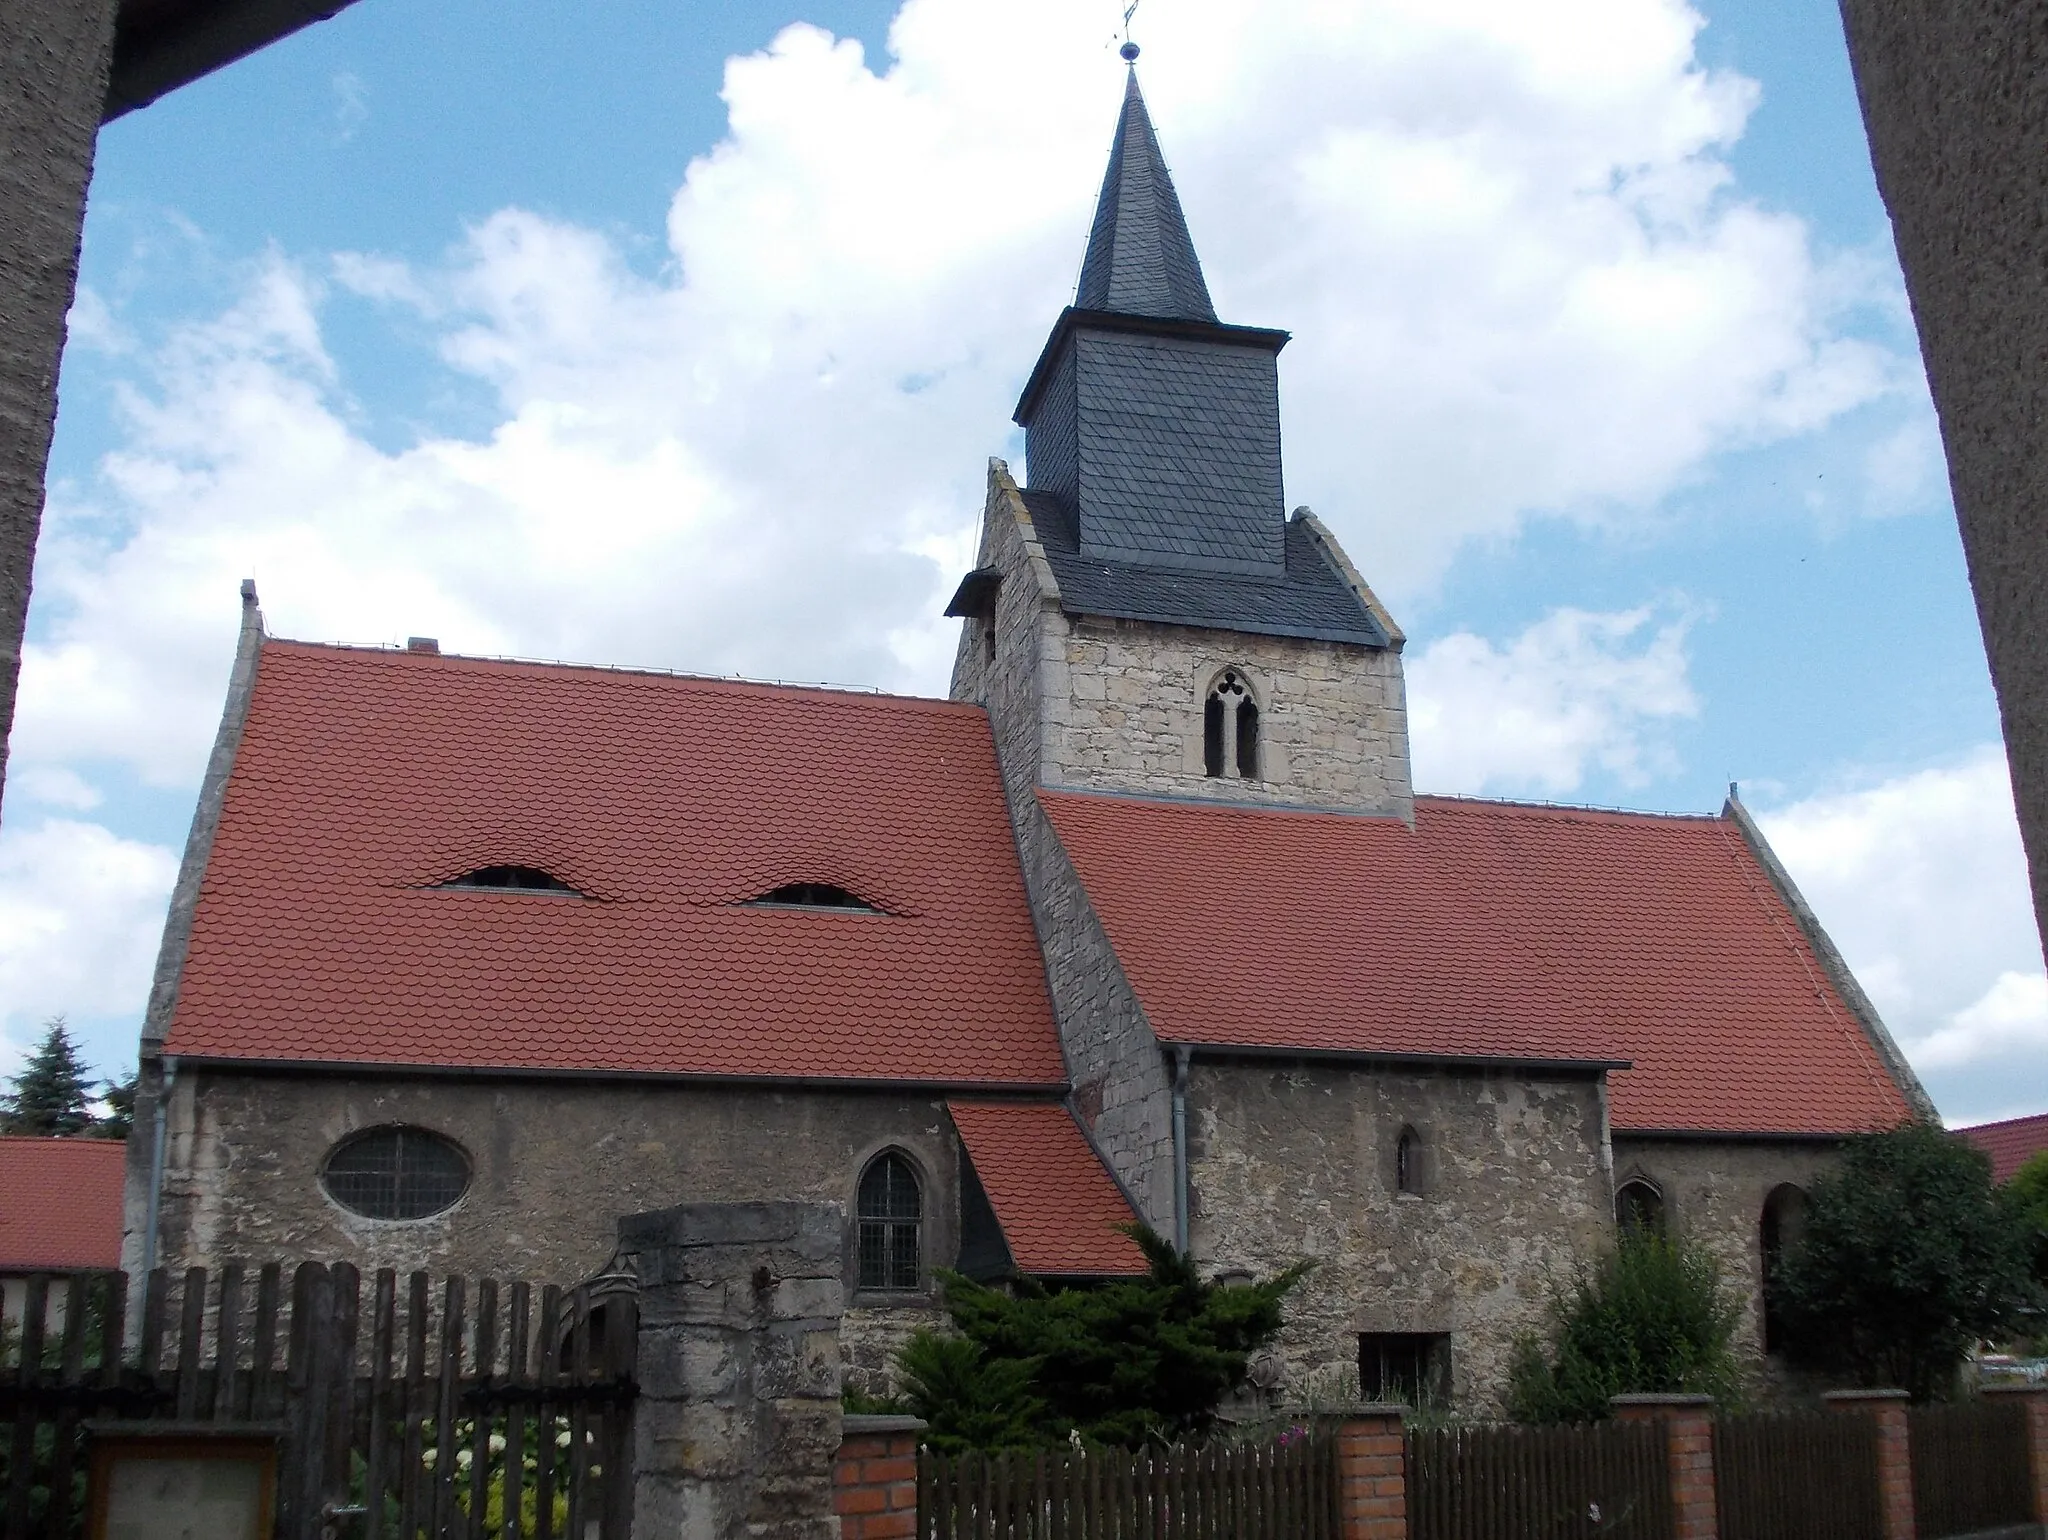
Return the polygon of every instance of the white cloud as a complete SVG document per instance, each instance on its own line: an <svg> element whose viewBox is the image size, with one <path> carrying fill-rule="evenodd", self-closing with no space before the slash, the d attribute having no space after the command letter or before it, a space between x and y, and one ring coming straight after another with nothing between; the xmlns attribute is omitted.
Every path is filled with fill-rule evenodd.
<svg viewBox="0 0 2048 1540"><path fill-rule="evenodd" d="M1570 794L1596 766L1631 784L1669 766L1671 756L1658 734L1666 723L1694 715L1699 707L1687 677L1686 616L1656 618L1647 607L1613 614L1557 609L1502 647L1467 632L1444 637L1407 661L1415 781L1418 791Z"/></svg>
<svg viewBox="0 0 2048 1540"><path fill-rule="evenodd" d="M346 379L324 345L322 280L274 254L255 262L243 303L132 351L118 452L52 501L16 740L29 762L123 761L154 784L189 785L213 730L241 576L256 575L281 633L371 641L428 632L459 648L942 689L951 628L936 615L979 502L982 455L1004 448L1014 393L1072 282L1113 116L1116 77L1071 68L1105 40L1093 0L909 0L891 28L895 63L878 75L855 46L802 26L726 70L729 137L691 167L669 210L667 271L636 277L610 237L509 209L468 231L439 266L344 254L320 264L345 289L399 308L393 336L434 336L448 378L490 391L497 423L475 438L379 435L374 382ZM1870 298L1813 257L1801 222L1740 201L1723 157L1757 98L1753 84L1693 60L1697 15L1678 0L1563 0L1538 12L1489 0L1276 8L1193 0L1150 19L1151 97L1224 316L1297 331L1283 362L1291 494L1322 509L1384 593L1415 593L1468 541L1502 538L1536 512L1612 521L1653 503L1722 447L1804 432L1853 404L1898 389L1896 359L1838 332L1841 308ZM995 107L986 90L989 58L1029 86L1030 111ZM1574 784L1570 747L1522 773L1546 788Z"/></svg>
<svg viewBox="0 0 2048 1540"><path fill-rule="evenodd" d="M2003 753L1989 745L1954 765L1920 771L1857 790L1817 796L1759 816L1763 829L1948 1117L1963 1120L2048 1108L2048 987Z"/></svg>
<svg viewBox="0 0 2048 1540"><path fill-rule="evenodd" d="M129 1053L144 1001L177 861L168 849L118 838L96 824L53 818L31 823L14 816L0 831L0 1056L18 1052L38 1035L41 1022L59 1013L78 1018L126 1016Z"/></svg>

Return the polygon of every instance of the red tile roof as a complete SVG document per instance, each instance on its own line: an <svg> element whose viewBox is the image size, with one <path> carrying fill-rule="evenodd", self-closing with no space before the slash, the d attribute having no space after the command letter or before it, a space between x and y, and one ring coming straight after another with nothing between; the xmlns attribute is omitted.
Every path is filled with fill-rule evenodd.
<svg viewBox="0 0 2048 1540"><path fill-rule="evenodd" d="M0 1136L0 1270L113 1268L119 1265L123 1220L123 1198L126 1145L115 1140Z"/></svg>
<svg viewBox="0 0 2048 1540"><path fill-rule="evenodd" d="M1994 1180L2001 1183L2007 1180L2032 1156L2048 1149L2048 1113L1963 1128L1955 1130L1985 1151L1991 1157Z"/></svg>
<svg viewBox="0 0 2048 1540"><path fill-rule="evenodd" d="M1047 1102L953 1101L947 1104L1019 1269L1031 1274L1098 1276L1141 1274L1148 1269L1142 1250L1113 1226L1134 1222L1135 1214L1064 1106Z"/></svg>
<svg viewBox="0 0 2048 1540"><path fill-rule="evenodd" d="M167 1051L256 1060L1056 1085L1065 1078L985 714L973 705L650 674L266 641L192 932ZM888 912L746 908L744 901L792 881L842 884ZM436 888L434 884L494 864L542 867L588 896Z"/></svg>
<svg viewBox="0 0 2048 1540"><path fill-rule="evenodd" d="M1457 799L1418 798L1413 830L1395 819L1041 792L1153 1028L1167 1041L1404 1055L1633 1061L1612 1077L1612 1122L1617 1129L1832 1134L1897 1123L1908 1107L1732 821L1572 810Z"/></svg>

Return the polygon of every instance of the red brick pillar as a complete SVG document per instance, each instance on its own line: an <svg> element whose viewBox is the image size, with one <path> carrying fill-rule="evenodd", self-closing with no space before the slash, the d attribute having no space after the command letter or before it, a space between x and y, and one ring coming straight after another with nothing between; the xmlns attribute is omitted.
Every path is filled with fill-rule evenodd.
<svg viewBox="0 0 2048 1540"><path fill-rule="evenodd" d="M1403 1540L1407 1538L1406 1451L1403 1424L1406 1407L1394 1404L1367 1404L1347 1411L1337 1431L1337 1477L1339 1488L1340 1540Z"/></svg>
<svg viewBox="0 0 2048 1540"><path fill-rule="evenodd" d="M912 1540L917 1531L917 1455L924 1422L911 1416L848 1415L843 1418L843 1434L834 1469L834 1508L840 1519L842 1540Z"/></svg>
<svg viewBox="0 0 2048 1540"><path fill-rule="evenodd" d="M2038 1523L2048 1525L2048 1385L1985 1386L1983 1395L2017 1398L2024 1406L2027 1420L2030 1480L2033 1504L2032 1517Z"/></svg>
<svg viewBox="0 0 2048 1540"><path fill-rule="evenodd" d="M1699 1394L1645 1394L1615 1396L1610 1403L1619 1420L1633 1422L1655 1421L1663 1425L1666 1433L1668 1479L1674 1514L1676 1540L1718 1540L1717 1490L1715 1486L1712 1397Z"/></svg>
<svg viewBox="0 0 2048 1540"><path fill-rule="evenodd" d="M1875 1417L1879 1484L1884 1540L1916 1540L1907 1392L1900 1389L1828 1391L1822 1398L1831 1409Z"/></svg>

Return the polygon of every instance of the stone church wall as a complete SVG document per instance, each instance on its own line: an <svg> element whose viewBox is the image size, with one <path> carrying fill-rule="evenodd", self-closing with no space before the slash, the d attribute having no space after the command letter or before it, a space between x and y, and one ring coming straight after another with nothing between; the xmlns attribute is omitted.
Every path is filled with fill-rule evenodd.
<svg viewBox="0 0 2048 1540"><path fill-rule="evenodd" d="M1763 1374L1761 1223L1765 1200L1774 1188L1789 1183L1807 1191L1837 1158L1832 1143L1788 1140L1640 1139L1619 1132L1613 1137L1616 1186L1634 1179L1646 1179L1662 1193L1669 1232L1707 1248L1719 1262L1724 1280L1743 1297L1744 1308L1736 1346L1755 1373Z"/></svg>
<svg viewBox="0 0 2048 1540"><path fill-rule="evenodd" d="M779 1200L830 1202L852 1215L857 1179L869 1159L887 1147L908 1153L924 1181L926 1266L951 1266L958 1254L958 1140L941 1100L909 1093L771 1089L725 1085L254 1075L185 1066L171 1097L160 1258L166 1266L308 1258L569 1284L596 1274L614 1253L618 1217L684 1202ZM328 1198L318 1178L329 1149L348 1133L391 1123L425 1127L456 1141L470 1157L473 1183L447 1214L423 1221L380 1222L351 1215ZM845 1245L849 1288L844 1343L849 1379L874 1385L898 1342L937 1311L934 1295L876 1297L855 1292L850 1221Z"/></svg>
<svg viewBox="0 0 2048 1540"><path fill-rule="evenodd" d="M1047 977L1076 1110L1138 1206L1141 1216L1164 1234L1173 1233L1173 1206L1170 1083L1161 1050L1075 872L1035 796L1042 741L1041 685L1065 624L1049 594L1051 580L1014 483L999 461L992 463L979 563L1004 572L994 623L996 641L991 658L987 622L970 620L964 627L951 691L954 698L982 701L990 715L1034 920L1046 959Z"/></svg>
<svg viewBox="0 0 2048 1540"><path fill-rule="evenodd" d="M1597 1082L1524 1072L1486 1073L1197 1059L1189 1085L1192 1250L1205 1272L1249 1271L1262 1277L1305 1257L1316 1265L1290 1301L1281 1349L1284 1401L1337 1395L1339 1379L1355 1371L1360 1333L1447 1333L1452 1404L1467 1414L1499 1414L1514 1336L1543 1323L1548 1283L1612 1240L1611 1188L1601 1155L1602 1112ZM1395 1150L1404 1127L1420 1137L1421 1193L1398 1191Z"/></svg>

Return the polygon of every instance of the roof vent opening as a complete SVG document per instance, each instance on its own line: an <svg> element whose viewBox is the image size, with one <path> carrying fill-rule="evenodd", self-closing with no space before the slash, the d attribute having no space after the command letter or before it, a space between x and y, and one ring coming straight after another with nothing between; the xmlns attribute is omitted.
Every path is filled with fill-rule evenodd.
<svg viewBox="0 0 2048 1540"><path fill-rule="evenodd" d="M572 894L583 896L580 891L543 869L527 866L495 865L477 869L439 885L448 888L484 888Z"/></svg>
<svg viewBox="0 0 2048 1540"><path fill-rule="evenodd" d="M746 902L752 906L832 908L871 913L882 913L879 908L846 889L835 884L811 882L801 882L781 885Z"/></svg>

